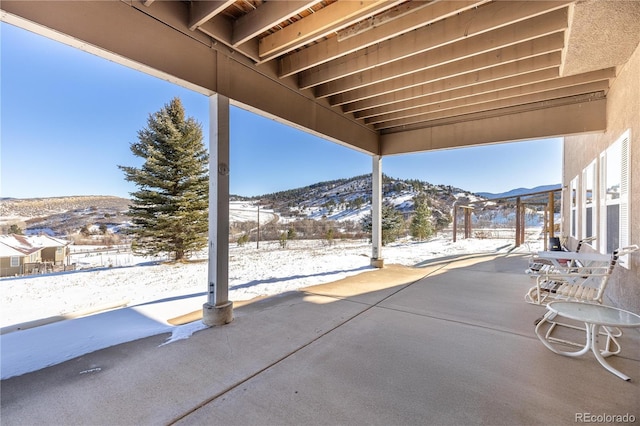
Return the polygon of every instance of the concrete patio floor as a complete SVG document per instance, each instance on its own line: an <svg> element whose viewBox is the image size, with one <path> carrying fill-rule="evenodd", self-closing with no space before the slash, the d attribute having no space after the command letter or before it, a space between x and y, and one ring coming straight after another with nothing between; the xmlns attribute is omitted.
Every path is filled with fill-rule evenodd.
<svg viewBox="0 0 640 426"><path fill-rule="evenodd" d="M525 304L523 297L533 280L523 273L527 260L519 253L467 257L425 264L420 268L389 267L331 283L256 301L235 310L235 320L227 326L202 330L188 339L162 346L166 334L104 349L49 368L1 381L1 425L148 425L171 424L252 425L472 425L576 424L577 417L596 420L598 416L629 415L640 421L640 332L627 329L621 339L622 353L607 360L633 378L627 383L602 368L591 353L578 358L561 357L546 349L534 335L534 321L544 313L544 308Z"/></svg>

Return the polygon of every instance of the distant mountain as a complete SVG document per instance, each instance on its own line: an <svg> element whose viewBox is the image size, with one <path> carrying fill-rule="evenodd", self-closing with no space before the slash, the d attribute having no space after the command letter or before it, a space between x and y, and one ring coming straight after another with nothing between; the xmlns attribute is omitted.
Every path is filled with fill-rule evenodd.
<svg viewBox="0 0 640 426"><path fill-rule="evenodd" d="M339 221L353 220L358 221L365 215L369 214L371 209L372 179L370 174L355 177L317 183L312 185L251 198L246 201L255 202L259 200L261 205L272 210L281 217L304 219L323 219ZM434 185L427 182L413 179L398 179L383 175L383 203L392 205L406 216L412 213L414 209L414 197L423 195L429 202L435 219L448 217L454 203L460 198L464 198L468 201L474 201L478 198L468 191L447 185Z"/></svg>
<svg viewBox="0 0 640 426"><path fill-rule="evenodd" d="M93 226L98 227L101 223L111 228L119 226L130 221L127 213L130 200L123 198L111 196L62 196L56 197L21 199L15 198L4 198L0 200L0 231L3 235L8 232L10 225L15 224L27 234L35 234L44 233L54 236L63 236L80 229L84 226Z"/></svg>
<svg viewBox="0 0 640 426"><path fill-rule="evenodd" d="M259 209L262 223L285 224L297 221L338 221L344 226L358 222L371 213L372 179L371 174L323 182L302 187L254 197L230 196L230 217L232 226L240 227L243 222L251 229L250 222L256 222ZM82 227L95 230L104 225L112 232L117 232L122 227L129 226L128 207L130 200L116 197L100 196L80 196L31 199L0 199L0 233L6 233L11 224L16 224L28 234L45 232L51 235L61 236L77 233ZM510 223L513 219L513 200L498 202L485 200L558 189L561 185L548 185L529 189L520 188L500 194L488 193L474 194L468 191L448 185L437 185L415 179L398 179L383 175L383 203L392 206L408 218L415 212L414 200L418 197L426 200L431 208L433 223L442 228L450 223L454 205L465 205L474 208L474 223L485 227L492 223ZM541 200L543 205L546 195L542 193ZM243 228L236 232L249 232Z"/></svg>
<svg viewBox="0 0 640 426"><path fill-rule="evenodd" d="M561 184L556 184L554 185L547 185L539 186L532 188L519 188L511 190L506 192L500 193L496 193L482 192L476 194L483 198L490 199L512 197L519 196L525 194L535 193L554 190L561 188Z"/></svg>

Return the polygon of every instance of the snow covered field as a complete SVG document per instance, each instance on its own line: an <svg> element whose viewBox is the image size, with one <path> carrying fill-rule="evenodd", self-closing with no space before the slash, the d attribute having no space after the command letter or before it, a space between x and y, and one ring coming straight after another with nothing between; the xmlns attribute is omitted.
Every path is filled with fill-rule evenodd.
<svg viewBox="0 0 640 426"><path fill-rule="evenodd" d="M173 333L173 339L183 338L204 327L200 321L178 327L170 325L167 320L201 309L206 300L207 278L207 261L203 260L185 264L143 263L136 266L124 266L37 276L2 279L0 297L2 334L0 338L2 379L43 368L102 348L161 333ZM278 294L307 286L325 283L370 270L371 245L366 241L337 241L331 246L325 241L293 241L283 250L277 242L261 242L259 250L252 244L230 247L229 280L231 301L250 300L257 296ZM382 254L386 264L398 264L412 266L429 259L459 254L495 252L513 246L513 240L497 239L461 239L454 243L449 238L437 237L427 242L399 242L383 248ZM26 329L25 323L44 319L52 320L50 324ZM122 305L117 309L101 312L103 308ZM525 247L525 251L539 249L534 245Z"/></svg>

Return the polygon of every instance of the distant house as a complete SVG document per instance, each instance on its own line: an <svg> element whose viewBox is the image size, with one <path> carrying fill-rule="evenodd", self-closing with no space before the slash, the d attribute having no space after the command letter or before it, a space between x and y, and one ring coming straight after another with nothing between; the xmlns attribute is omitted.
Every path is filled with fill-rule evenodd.
<svg viewBox="0 0 640 426"><path fill-rule="evenodd" d="M0 236L0 277L23 275L38 273L51 272L57 270L64 270L68 263L69 247L70 242L45 235L33 236L28 236L13 234Z"/></svg>

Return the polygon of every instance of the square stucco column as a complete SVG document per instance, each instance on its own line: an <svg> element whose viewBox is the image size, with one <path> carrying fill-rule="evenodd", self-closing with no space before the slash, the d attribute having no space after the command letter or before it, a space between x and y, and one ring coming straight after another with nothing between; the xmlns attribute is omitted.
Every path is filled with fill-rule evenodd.
<svg viewBox="0 0 640 426"><path fill-rule="evenodd" d="M208 265L208 301L203 306L203 323L209 326L217 326L229 323L233 320L233 304L228 299L228 268L229 238L229 150L230 143L229 104L229 99L217 94L210 97L209 190L209 221L208 242L209 246Z"/></svg>
<svg viewBox="0 0 640 426"><path fill-rule="evenodd" d="M371 266L381 268L384 266L384 261L382 257L382 219L381 215L382 203L382 156L373 156L372 167L372 204L371 208L372 220L372 249Z"/></svg>

